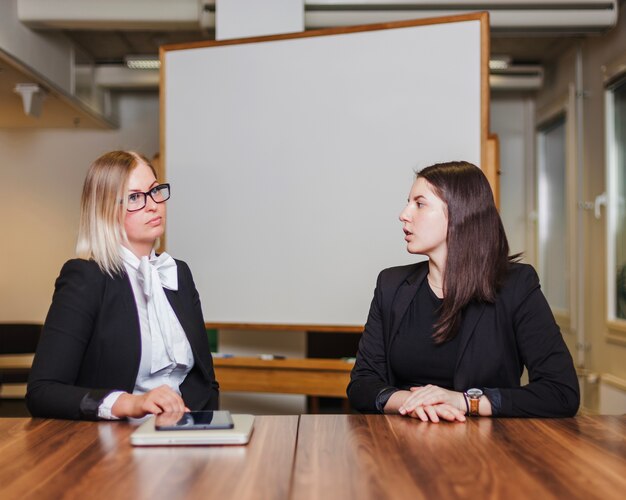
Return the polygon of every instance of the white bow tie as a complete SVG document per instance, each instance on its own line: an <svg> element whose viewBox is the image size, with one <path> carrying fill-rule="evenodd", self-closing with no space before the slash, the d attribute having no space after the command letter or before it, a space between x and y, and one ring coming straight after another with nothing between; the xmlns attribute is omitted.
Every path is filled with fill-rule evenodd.
<svg viewBox="0 0 626 500"><path fill-rule="evenodd" d="M154 280L158 280L163 288L174 290L178 290L178 283L177 266L175 260L168 254L164 252L155 258L153 256L150 260L145 256L140 259L137 277L145 295L148 297L152 296L153 290L153 284Z"/></svg>

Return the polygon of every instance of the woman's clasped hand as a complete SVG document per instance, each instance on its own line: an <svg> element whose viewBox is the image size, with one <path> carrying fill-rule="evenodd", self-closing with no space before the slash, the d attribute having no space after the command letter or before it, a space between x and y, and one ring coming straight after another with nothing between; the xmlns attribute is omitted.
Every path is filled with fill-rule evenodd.
<svg viewBox="0 0 626 500"><path fill-rule="evenodd" d="M448 390L432 385L417 387L411 387L409 391L403 390L395 392L390 399L386 407L386 411L396 413L421 420L425 422L429 421L437 423L441 420L465 422L466 418L466 408L465 397L462 393Z"/></svg>

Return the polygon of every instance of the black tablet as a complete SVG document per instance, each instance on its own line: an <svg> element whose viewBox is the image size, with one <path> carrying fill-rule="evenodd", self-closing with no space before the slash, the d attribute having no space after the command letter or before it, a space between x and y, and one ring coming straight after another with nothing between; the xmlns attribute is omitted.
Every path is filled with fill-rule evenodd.
<svg viewBox="0 0 626 500"><path fill-rule="evenodd" d="M200 430L215 429L232 429L234 425L231 415L229 411L193 411L191 412L164 412L156 416L155 427L156 430L192 430L196 429Z"/></svg>

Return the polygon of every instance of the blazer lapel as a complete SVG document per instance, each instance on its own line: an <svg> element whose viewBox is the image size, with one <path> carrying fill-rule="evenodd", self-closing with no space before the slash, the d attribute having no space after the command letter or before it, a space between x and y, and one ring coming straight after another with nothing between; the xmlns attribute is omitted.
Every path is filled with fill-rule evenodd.
<svg viewBox="0 0 626 500"><path fill-rule="evenodd" d="M459 369L461 362L471 338L475 332L476 326L482 315L487 305L483 302L479 303L472 303L466 307L463 315L460 332L460 341L455 368L454 384L455 388L461 387L467 389L469 382L465 373L461 373Z"/></svg>
<svg viewBox="0 0 626 500"><path fill-rule="evenodd" d="M428 265L420 266L417 271L408 277L399 287L393 300L391 314L391 323L390 338L387 347L389 349L393 339L398 331L402 320L408 309L408 308L416 294L419 287L426 276L428 271Z"/></svg>
<svg viewBox="0 0 626 500"><path fill-rule="evenodd" d="M184 331L186 336L193 347L193 340L189 333L190 329L190 325L187 324L185 311L179 296L178 291L168 289L164 288L164 291L167 298Z"/></svg>
<svg viewBox="0 0 626 500"><path fill-rule="evenodd" d="M196 365L200 366L202 371L206 377L209 377L206 366L200 360L204 359L204 358L199 351L200 349L196 342L197 336L192 334L195 330L194 326L190 321L189 315L185 314L185 309L181 301L178 291L163 288L169 302L183 329L192 349ZM180 275L179 273L179 288L180 286Z"/></svg>
<svg viewBox="0 0 626 500"><path fill-rule="evenodd" d="M128 338L128 344L132 354L131 357L134 361L133 372L134 373L133 384L137 377L140 365L141 353L141 328L138 310L129 276L125 273L123 276L115 278L114 281L119 289L119 294L123 297L123 301L129 320L129 326L132 330L133 335Z"/></svg>

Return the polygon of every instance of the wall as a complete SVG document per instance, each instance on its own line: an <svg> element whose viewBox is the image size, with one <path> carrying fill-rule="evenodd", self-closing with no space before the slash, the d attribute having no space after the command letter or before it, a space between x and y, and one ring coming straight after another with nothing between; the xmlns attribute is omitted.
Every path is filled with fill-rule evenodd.
<svg viewBox="0 0 626 500"><path fill-rule="evenodd" d="M120 123L120 129L107 131L77 130L0 130L0 173L1 177L0 224L2 231L2 244L0 248L0 322L44 321L50 303L54 282L63 263L74 255L80 196L85 173L91 162L104 152L115 149L134 149L150 156L158 151L158 130L159 118L157 93L141 94L130 93L120 95L118 100Z"/></svg>
<svg viewBox="0 0 626 500"><path fill-rule="evenodd" d="M578 279L582 278L584 320L582 326L585 340L581 352L581 373L587 375L584 406L591 411L602 411L610 408L612 412L626 413L626 398L620 395L620 405L600 398L616 398L615 394L624 392L626 388L626 328L621 337L624 341L608 335L607 319L606 266L606 216L596 220L592 211L584 210L582 214L582 224L575 229L581 231L584 243L582 259L578 264ZM596 196L604 192L606 187L605 134L605 102L602 67L626 55L626 15L623 2L618 26L606 35L584 39L579 46L558 58L548 69L545 88L538 94L537 109L547 109L567 96L570 88L575 82L575 62L578 49L582 57L582 73L584 96L582 100L583 126L582 139L582 197L571 204L572 216L576 217L576 201L592 202ZM604 384L608 383L616 391L598 391L597 373ZM574 113L568 113L568 121L574 120Z"/></svg>
<svg viewBox="0 0 626 500"><path fill-rule="evenodd" d="M530 94L512 93L491 93L490 132L498 135L500 148L500 212L512 253L524 252L524 262L533 263L533 240L528 236L529 212L526 201L533 195L529 174L534 162L532 143L532 128L534 120L534 100Z"/></svg>

